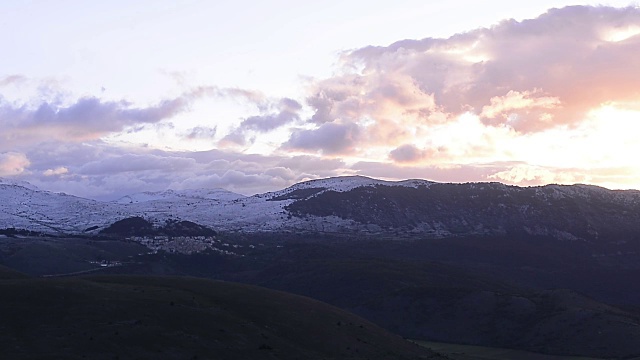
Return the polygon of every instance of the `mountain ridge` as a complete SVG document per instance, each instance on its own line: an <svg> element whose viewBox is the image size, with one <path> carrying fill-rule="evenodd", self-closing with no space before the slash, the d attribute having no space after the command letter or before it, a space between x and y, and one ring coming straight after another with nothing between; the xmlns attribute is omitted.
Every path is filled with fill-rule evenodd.
<svg viewBox="0 0 640 360"><path fill-rule="evenodd" d="M239 194L220 188L213 189L198 189L178 190L168 189L163 191L147 192L143 192L126 195L118 199L110 202L122 204L126 204L144 202L167 199L178 198L208 199L213 200L230 200L242 198L247 196Z"/></svg>
<svg viewBox="0 0 640 360"><path fill-rule="evenodd" d="M134 194L112 202L104 202L24 187L16 183L0 182L0 228L19 228L47 233L76 234L95 234L117 221L132 217L142 217L154 223L163 223L170 219L187 220L219 231L248 233L263 232L303 232L433 238L514 233L550 237L566 241L598 242L604 238L619 243L637 243L640 232L640 190L612 190L585 184L521 187L494 182L441 183L417 179L388 181L359 176L350 176L311 180L299 183L278 191L246 196L220 189L172 190Z"/></svg>

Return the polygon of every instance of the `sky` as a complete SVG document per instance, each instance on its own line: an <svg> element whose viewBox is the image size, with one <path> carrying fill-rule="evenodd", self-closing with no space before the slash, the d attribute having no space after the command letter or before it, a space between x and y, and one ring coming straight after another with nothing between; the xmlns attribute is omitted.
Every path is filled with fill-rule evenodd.
<svg viewBox="0 0 640 360"><path fill-rule="evenodd" d="M124 1L94 2L74 0L34 1L5 0L0 3L0 178L29 182L42 189L108 201L130 193L170 189L221 188L247 195L280 189L300 181L333 176L361 175L390 180L417 178L443 182L497 181L520 186L585 183L616 189L640 189L640 60L640 6L630 1L482 1L451 0L442 3L402 0L393 2L328 0L317 4L288 0L258 1Z"/></svg>

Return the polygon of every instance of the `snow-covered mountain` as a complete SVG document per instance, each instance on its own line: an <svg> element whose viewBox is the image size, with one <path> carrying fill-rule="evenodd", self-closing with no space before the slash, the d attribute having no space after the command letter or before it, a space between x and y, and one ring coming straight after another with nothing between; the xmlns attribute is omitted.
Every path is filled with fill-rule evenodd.
<svg viewBox="0 0 640 360"><path fill-rule="evenodd" d="M126 217L139 216L160 221L170 218L191 220L218 229L232 231L272 231L284 228L285 207L292 201L268 201L274 194L264 194L248 197L221 189L169 190L158 192L147 192L128 195L112 202L103 202L41 190L26 182L17 182L0 178L0 228L12 228L25 229L47 233L68 233L75 234L98 231L116 221ZM354 177L348 180L340 179L335 187L352 188L358 184L372 184L374 180ZM277 194L283 194L308 185L314 182L300 183L294 188L282 190ZM322 184L326 186L326 179Z"/></svg>
<svg viewBox="0 0 640 360"><path fill-rule="evenodd" d="M349 191L359 187L390 186L412 187L415 188L422 186L427 187L434 183L426 180L413 179L400 181L387 181L369 178L362 176L345 176L343 177L337 177L313 180L298 183L280 191L267 194L275 196L279 196L303 189L318 189L322 192L328 191L343 192Z"/></svg>
<svg viewBox="0 0 640 360"><path fill-rule="evenodd" d="M169 190L154 192L144 192L127 195L115 201L120 204L126 204L146 202L152 201L171 200L204 199L226 201L243 198L246 196L221 189L206 189L184 190Z"/></svg>
<svg viewBox="0 0 640 360"><path fill-rule="evenodd" d="M0 228L12 228L25 229L47 233L80 233L92 226L102 227L107 225L114 219L124 214L119 207L104 203L60 193L55 193L39 190L29 184L2 181L0 185Z"/></svg>
<svg viewBox="0 0 640 360"><path fill-rule="evenodd" d="M24 181L16 181L8 179L2 178L0 178L0 185L13 186L18 186L26 188L32 190L38 190L38 188L34 185L28 182Z"/></svg>
<svg viewBox="0 0 640 360"><path fill-rule="evenodd" d="M444 184L424 180L386 181L356 176L305 181L282 190L248 197L221 189L150 192L129 195L112 202L102 202L40 190L27 184L0 180L0 228L17 228L50 233L96 233L118 220L138 216L158 222L174 219L188 220L221 231L252 232L316 232L360 234L384 234L396 236L437 237L518 233L569 240L594 241L603 237L626 241L640 237L640 191L613 191L588 185L527 187L509 186L497 183Z"/></svg>
<svg viewBox="0 0 640 360"><path fill-rule="evenodd" d="M306 181L276 192L261 194L249 197L221 189L169 190L158 192L145 192L128 195L111 202L103 202L57 193L40 190L28 183L0 180L0 228L17 228L49 233L94 233L116 221L126 217L141 216L152 220L163 221L170 218L190 220L219 230L251 232L260 231L286 231L298 229L332 231L353 227L348 221L330 216L311 220L292 217L285 208L296 200L308 196L287 196L305 189L312 189L311 195L317 195L327 191L345 192L360 187L370 187L380 185L395 186L408 186L429 185L430 181L412 180L400 182L391 182L355 176Z"/></svg>

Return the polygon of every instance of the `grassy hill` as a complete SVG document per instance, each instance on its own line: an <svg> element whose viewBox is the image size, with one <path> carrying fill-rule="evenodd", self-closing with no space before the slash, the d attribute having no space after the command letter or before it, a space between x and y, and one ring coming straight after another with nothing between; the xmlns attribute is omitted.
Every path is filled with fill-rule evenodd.
<svg viewBox="0 0 640 360"><path fill-rule="evenodd" d="M640 355L640 318L636 312L631 312L593 300L575 291L562 289L548 290L525 289L493 280L476 273L468 272L442 264L426 262L416 263L375 259L324 260L317 259L304 262L283 263L271 266L258 274L240 274L236 279L315 298L340 307L368 319L392 332L407 338L514 348L553 354L605 357L627 357Z"/></svg>
<svg viewBox="0 0 640 360"><path fill-rule="evenodd" d="M28 278L28 276L19 272L4 266L0 265L0 280L13 279L24 279Z"/></svg>
<svg viewBox="0 0 640 360"><path fill-rule="evenodd" d="M303 297L247 285L191 278L173 277L112 276L54 279L23 278L13 272L0 269L0 346L4 357L14 359L317 359L440 359L444 358L388 332L361 318L324 303Z"/></svg>
<svg viewBox="0 0 640 360"><path fill-rule="evenodd" d="M565 356L550 355L511 349L486 347L432 342L424 342L418 341L417 343L421 345L445 354L453 360L510 360L514 359L523 360L605 360L600 358ZM636 358L627 360L638 360Z"/></svg>

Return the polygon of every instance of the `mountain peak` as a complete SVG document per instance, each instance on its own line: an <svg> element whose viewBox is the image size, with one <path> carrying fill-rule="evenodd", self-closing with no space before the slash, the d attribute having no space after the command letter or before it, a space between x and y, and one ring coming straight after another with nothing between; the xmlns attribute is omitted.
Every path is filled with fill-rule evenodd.
<svg viewBox="0 0 640 360"><path fill-rule="evenodd" d="M309 180L304 182L298 183L284 190L292 189L293 190L311 188L322 188L329 190L340 192L348 191L360 187L367 187L379 185L392 186L417 187L418 186L428 186L434 183L428 180L412 179L396 181L381 180L359 175L355 175L353 176L343 176Z"/></svg>
<svg viewBox="0 0 640 360"><path fill-rule="evenodd" d="M40 189L39 188L32 184L26 181L18 180L13 180L0 177L0 185L15 186L17 186L36 191Z"/></svg>
<svg viewBox="0 0 640 360"><path fill-rule="evenodd" d="M177 190L167 189L167 190L151 192L142 192L124 196L114 201L115 203L122 204L142 203L146 202L155 201L189 199L223 200L226 201L240 199L246 197L243 195L219 188L213 189L199 189Z"/></svg>

